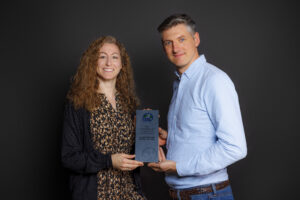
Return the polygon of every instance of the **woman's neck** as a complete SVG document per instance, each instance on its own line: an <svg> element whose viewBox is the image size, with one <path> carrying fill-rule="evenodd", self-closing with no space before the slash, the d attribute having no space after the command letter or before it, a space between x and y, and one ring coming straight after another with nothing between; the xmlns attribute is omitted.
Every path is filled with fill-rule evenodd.
<svg viewBox="0 0 300 200"><path fill-rule="evenodd" d="M106 95L106 96L110 98L115 96L116 90L116 81L105 81L99 80L99 86L97 91L98 93L102 93Z"/></svg>

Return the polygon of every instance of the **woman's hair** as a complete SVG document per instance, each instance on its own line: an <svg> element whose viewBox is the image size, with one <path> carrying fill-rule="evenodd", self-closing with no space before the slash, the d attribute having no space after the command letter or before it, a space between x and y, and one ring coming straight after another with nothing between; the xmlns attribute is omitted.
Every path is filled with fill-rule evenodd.
<svg viewBox="0 0 300 200"><path fill-rule="evenodd" d="M105 36L99 38L92 42L88 48L83 54L81 58L79 66L76 73L73 77L70 89L67 95L67 99L73 103L75 109L84 108L91 112L101 103L99 98L97 96L97 90L99 86L99 81L97 77L97 72L96 72L100 49L105 43L114 44L120 49L122 67L117 77L116 84L116 89L120 94L120 98L123 108L128 112L134 112L138 104L138 99L136 96L132 70L129 57L127 52L124 46L115 38L111 36Z"/></svg>

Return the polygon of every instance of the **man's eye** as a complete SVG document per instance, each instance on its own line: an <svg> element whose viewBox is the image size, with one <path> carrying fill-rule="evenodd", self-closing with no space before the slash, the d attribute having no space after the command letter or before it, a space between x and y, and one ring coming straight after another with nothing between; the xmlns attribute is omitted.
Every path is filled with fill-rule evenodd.
<svg viewBox="0 0 300 200"><path fill-rule="evenodd" d="M169 41L165 41L164 44L166 46L170 45L172 43Z"/></svg>
<svg viewBox="0 0 300 200"><path fill-rule="evenodd" d="M178 41L182 42L186 39L182 38Z"/></svg>

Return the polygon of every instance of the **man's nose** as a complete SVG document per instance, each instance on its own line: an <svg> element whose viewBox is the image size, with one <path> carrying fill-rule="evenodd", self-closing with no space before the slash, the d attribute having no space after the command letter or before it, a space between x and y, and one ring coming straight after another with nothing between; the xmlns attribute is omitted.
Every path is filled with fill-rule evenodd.
<svg viewBox="0 0 300 200"><path fill-rule="evenodd" d="M178 43L174 42L173 42L172 47L172 49L174 53L178 52L178 46L179 48Z"/></svg>

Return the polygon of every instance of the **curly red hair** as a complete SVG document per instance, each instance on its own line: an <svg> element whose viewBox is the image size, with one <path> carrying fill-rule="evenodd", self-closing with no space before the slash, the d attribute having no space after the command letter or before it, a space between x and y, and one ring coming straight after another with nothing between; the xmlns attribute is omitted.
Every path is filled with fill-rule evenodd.
<svg viewBox="0 0 300 200"><path fill-rule="evenodd" d="M85 108L89 111L93 111L99 104L99 98L97 98L97 90L99 86L99 81L97 78L97 73L96 71L100 48L106 43L115 44L119 48L121 56L122 67L120 72L117 77L116 86L117 91L120 93L122 105L125 110L129 112L134 112L138 105L138 99L135 93L135 87L134 83L133 74L130 61L128 54L123 44L118 41L115 37L111 36L105 36L99 38L92 42L88 48L83 54L81 58L79 66L76 73L73 77L70 89L67 95L67 99L73 103L75 109L81 108Z"/></svg>

